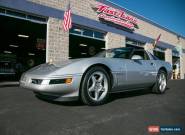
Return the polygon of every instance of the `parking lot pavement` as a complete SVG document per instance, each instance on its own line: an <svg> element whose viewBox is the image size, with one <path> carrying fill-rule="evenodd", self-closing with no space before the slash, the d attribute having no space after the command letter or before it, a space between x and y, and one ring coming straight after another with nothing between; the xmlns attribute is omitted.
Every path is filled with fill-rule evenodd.
<svg viewBox="0 0 185 135"><path fill-rule="evenodd" d="M112 94L110 102L104 105L100 106L92 107L84 105L78 102L58 103L53 103L44 101L37 98L31 91L21 88L15 86L9 87L0 87L0 135L124 135L149 135L147 129L149 125L170 126L180 126L185 129L185 80L180 80L178 81L169 81L169 88L164 95L160 95L152 94L147 91L128 92L116 94ZM176 134L185 135L182 130L182 132ZM175 133L164 133L165 135L169 134L172 135Z"/></svg>

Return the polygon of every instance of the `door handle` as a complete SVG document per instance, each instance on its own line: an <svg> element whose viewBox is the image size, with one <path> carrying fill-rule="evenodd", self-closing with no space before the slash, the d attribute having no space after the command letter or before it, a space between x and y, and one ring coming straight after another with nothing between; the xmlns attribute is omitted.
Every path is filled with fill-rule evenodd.
<svg viewBox="0 0 185 135"><path fill-rule="evenodd" d="M153 62L150 63L153 67L154 63Z"/></svg>

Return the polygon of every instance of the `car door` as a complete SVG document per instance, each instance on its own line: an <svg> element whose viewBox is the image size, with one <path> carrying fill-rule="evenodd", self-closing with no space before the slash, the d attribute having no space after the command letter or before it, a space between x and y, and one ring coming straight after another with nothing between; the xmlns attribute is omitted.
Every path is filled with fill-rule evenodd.
<svg viewBox="0 0 185 135"><path fill-rule="evenodd" d="M140 59L130 59L126 64L127 75L126 76L126 84L128 88L141 88L150 86L154 81L155 83L155 78L156 68L155 64L153 60L150 60L149 56L147 54L144 50L139 50L135 49L131 57L135 55L140 56Z"/></svg>
<svg viewBox="0 0 185 135"><path fill-rule="evenodd" d="M150 86L156 82L157 69L156 67L155 60L151 60L147 53L143 50L144 52L144 59L140 61L143 63L143 70L144 68L143 74L144 78L143 81L143 85L146 86Z"/></svg>

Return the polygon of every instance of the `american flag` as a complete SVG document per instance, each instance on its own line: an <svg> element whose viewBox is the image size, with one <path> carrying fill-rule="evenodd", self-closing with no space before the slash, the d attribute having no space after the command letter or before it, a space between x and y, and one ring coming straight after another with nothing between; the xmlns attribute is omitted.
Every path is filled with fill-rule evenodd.
<svg viewBox="0 0 185 135"><path fill-rule="evenodd" d="M64 16L63 27L64 31L68 31L72 26L72 22L71 13L70 2L67 7L67 9L64 14Z"/></svg>

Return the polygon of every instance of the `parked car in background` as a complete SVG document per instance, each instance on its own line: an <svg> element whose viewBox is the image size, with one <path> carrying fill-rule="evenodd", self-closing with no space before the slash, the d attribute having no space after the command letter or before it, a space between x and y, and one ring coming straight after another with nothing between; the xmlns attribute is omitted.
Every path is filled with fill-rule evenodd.
<svg viewBox="0 0 185 135"><path fill-rule="evenodd" d="M15 63L10 61L0 61L0 70L1 82L3 79L15 77L16 73L15 67Z"/></svg>

